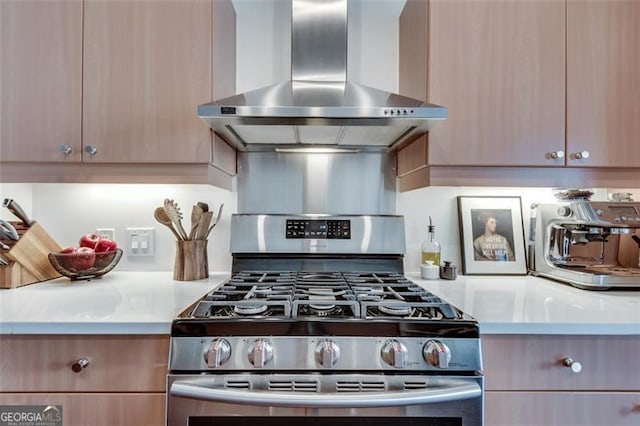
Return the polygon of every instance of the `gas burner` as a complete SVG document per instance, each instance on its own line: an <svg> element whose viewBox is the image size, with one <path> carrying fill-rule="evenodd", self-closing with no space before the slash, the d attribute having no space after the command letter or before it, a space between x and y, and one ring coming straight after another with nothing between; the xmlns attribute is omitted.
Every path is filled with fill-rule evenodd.
<svg viewBox="0 0 640 426"><path fill-rule="evenodd" d="M261 314L268 310L268 305L236 305L232 308L234 312L242 316L251 316Z"/></svg>
<svg viewBox="0 0 640 426"><path fill-rule="evenodd" d="M410 316L412 310L410 306L403 306L399 305L395 306L391 305L381 305L377 307L381 312L391 316Z"/></svg>
<svg viewBox="0 0 640 426"><path fill-rule="evenodd" d="M315 304L312 303L308 304L303 304L299 305L296 313L298 317L306 317L329 318L349 318L354 317L345 310L346 306L333 304Z"/></svg>

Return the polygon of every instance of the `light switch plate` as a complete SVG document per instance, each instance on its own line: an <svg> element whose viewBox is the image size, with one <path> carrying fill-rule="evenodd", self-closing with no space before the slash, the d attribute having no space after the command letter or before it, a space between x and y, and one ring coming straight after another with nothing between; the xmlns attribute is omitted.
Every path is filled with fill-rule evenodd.
<svg viewBox="0 0 640 426"><path fill-rule="evenodd" d="M126 238L127 244L125 248L125 252L127 256L154 256L155 236L155 229L151 227L146 228L126 228Z"/></svg>

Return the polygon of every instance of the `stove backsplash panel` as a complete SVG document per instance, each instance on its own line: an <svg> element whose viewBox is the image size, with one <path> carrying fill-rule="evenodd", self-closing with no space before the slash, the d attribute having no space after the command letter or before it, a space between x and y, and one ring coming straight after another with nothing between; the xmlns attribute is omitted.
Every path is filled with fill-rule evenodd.
<svg viewBox="0 0 640 426"><path fill-rule="evenodd" d="M238 156L237 192L239 213L336 214L396 214L396 196L395 153L374 152L344 153L288 153L266 152L240 152Z"/></svg>

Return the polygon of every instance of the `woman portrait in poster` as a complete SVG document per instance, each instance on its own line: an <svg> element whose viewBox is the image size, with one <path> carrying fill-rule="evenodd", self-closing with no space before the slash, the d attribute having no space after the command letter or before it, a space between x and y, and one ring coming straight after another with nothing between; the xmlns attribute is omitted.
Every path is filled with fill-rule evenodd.
<svg viewBox="0 0 640 426"><path fill-rule="evenodd" d="M473 228L473 234L474 260L479 261L516 261L513 249L513 231L511 219L511 211L507 209L483 210L473 210L472 208L471 213L474 219Z"/></svg>

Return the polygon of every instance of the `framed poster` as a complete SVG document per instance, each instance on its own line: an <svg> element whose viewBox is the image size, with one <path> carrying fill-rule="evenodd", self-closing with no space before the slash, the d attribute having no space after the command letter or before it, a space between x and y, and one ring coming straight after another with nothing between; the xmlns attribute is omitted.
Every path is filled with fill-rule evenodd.
<svg viewBox="0 0 640 426"><path fill-rule="evenodd" d="M462 273L466 275L525 275L527 271L522 210L520 197L514 196L457 196L462 256Z"/></svg>

